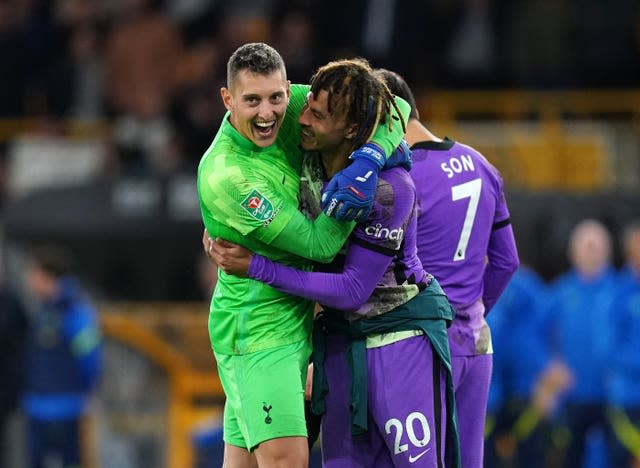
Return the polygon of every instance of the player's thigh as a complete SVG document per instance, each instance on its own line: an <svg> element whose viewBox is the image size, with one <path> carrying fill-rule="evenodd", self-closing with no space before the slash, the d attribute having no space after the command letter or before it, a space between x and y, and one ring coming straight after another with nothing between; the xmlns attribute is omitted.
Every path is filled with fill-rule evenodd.
<svg viewBox="0 0 640 468"><path fill-rule="evenodd" d="M226 397L223 415L223 439L226 445L231 445L246 451L247 450L247 443L239 422L237 415L240 411L240 407L241 407L238 396Z"/></svg>
<svg viewBox="0 0 640 468"><path fill-rule="evenodd" d="M435 354L429 341L423 336L418 336L367 351L369 411L377 430L385 442L395 467L429 467L444 466L444 460L447 416L446 411L446 369Z"/></svg>
<svg viewBox="0 0 640 468"><path fill-rule="evenodd" d="M310 349L307 340L300 342L240 356L217 356L220 376L227 398L225 409L225 431L232 430L235 425L242 436L242 441L234 440L225 434L225 442L250 449L267 440L282 437L306 436L306 427L304 415L304 386Z"/></svg>
<svg viewBox="0 0 640 468"><path fill-rule="evenodd" d="M224 450L224 456L222 468L258 468L258 463L254 453L250 452L246 449L225 443Z"/></svg>
<svg viewBox="0 0 640 468"><path fill-rule="evenodd" d="M365 434L354 438L351 434L350 409L350 384L351 378L346 358L347 340L342 336L327 336L324 369L327 378L328 392L325 398L326 411L322 418L321 439L323 462L323 468L361 468L376 467L383 468L393 466L390 461L388 451L385 443L376 429L373 421L369 420L369 431Z"/></svg>
<svg viewBox="0 0 640 468"><path fill-rule="evenodd" d="M255 448L254 452L258 463L261 468L277 468L281 467L292 468L307 468L309 461L309 454L307 437L284 437L272 439L263 442Z"/></svg>
<svg viewBox="0 0 640 468"><path fill-rule="evenodd" d="M493 354L470 356L452 356L452 365L454 376L454 386L456 398L457 414L460 426L477 427L480 431L484 431L484 425L486 414L486 409L490 386L493 363Z"/></svg>
<svg viewBox="0 0 640 468"><path fill-rule="evenodd" d="M471 468L483 467L483 459L484 437L487 402L491 378L493 354L471 356L453 356L452 361L454 375L456 403L461 454L463 466Z"/></svg>

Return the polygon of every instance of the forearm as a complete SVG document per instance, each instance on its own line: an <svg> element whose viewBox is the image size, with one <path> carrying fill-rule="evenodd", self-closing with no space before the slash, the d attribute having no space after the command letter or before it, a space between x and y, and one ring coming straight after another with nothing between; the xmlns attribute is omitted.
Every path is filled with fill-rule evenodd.
<svg viewBox="0 0 640 468"><path fill-rule="evenodd" d="M285 252L316 262L327 263L332 260L344 244L355 224L354 222L339 221L322 213L314 220L306 218L302 213L292 209L295 213L281 226L279 232L274 236L272 230L276 226L270 226L264 229L260 228L244 235L235 230L220 223L205 223L206 230L211 238L220 238L235 243L261 255L269 255L273 247Z"/></svg>
<svg viewBox="0 0 640 468"><path fill-rule="evenodd" d="M391 120L391 127L389 124L389 120L387 119L380 123L376 131L372 137L371 142L379 146L383 151L388 159L404 137L403 121L405 125L408 121L410 110L410 105L403 99L399 97L395 97L395 102L401 114L402 122L398 117L395 109L391 111L394 116Z"/></svg>
<svg viewBox="0 0 640 468"><path fill-rule="evenodd" d="M329 307L341 310L358 310L371 295L380 277L386 269L391 259L383 255L371 255L370 252L356 246L352 246L342 272L338 273L306 272L282 265L260 256L254 256L249 267L248 276L287 293L304 297L315 301Z"/></svg>
<svg viewBox="0 0 640 468"><path fill-rule="evenodd" d="M507 225L492 232L488 250L488 262L483 279L483 301L485 308L485 315L488 313L503 292L519 265L519 259L511 225Z"/></svg>
<svg viewBox="0 0 640 468"><path fill-rule="evenodd" d="M93 385L98 377L101 365L101 339L97 325L95 316L95 312L81 309L73 313L69 314L67 323L68 337L72 354L74 355L77 361L81 376L87 388Z"/></svg>
<svg viewBox="0 0 640 468"><path fill-rule="evenodd" d="M314 220L309 220L300 213L292 218L280 234L270 242L270 245L288 252L313 261L327 263L331 261L339 251L355 226L353 222L338 221L322 213Z"/></svg>
<svg viewBox="0 0 640 468"><path fill-rule="evenodd" d="M98 347L91 352L82 356L79 360L79 365L83 381L88 388L94 385L99 377L101 365L101 353Z"/></svg>

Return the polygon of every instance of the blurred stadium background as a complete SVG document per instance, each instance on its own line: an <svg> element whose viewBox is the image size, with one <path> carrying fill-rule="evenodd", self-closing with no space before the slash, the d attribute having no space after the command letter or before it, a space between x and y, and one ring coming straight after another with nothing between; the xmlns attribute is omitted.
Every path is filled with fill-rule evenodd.
<svg viewBox="0 0 640 468"><path fill-rule="evenodd" d="M243 42L266 41L282 53L292 81L306 82L316 67L333 58L359 55L403 74L417 95L422 119L434 133L473 145L502 171L522 259L549 281L567 268L566 243L570 228L586 216L601 219L616 236L625 222L640 215L640 7L636 0L432 0L428 1L242 0L4 0L0 2L0 191L3 265L7 282L22 289L21 275L29 248L46 240L70 247L80 260L80 277L99 303L107 347L104 378L85 432L89 467L203 467L199 442L216 435L222 397L207 336L208 293L214 277L201 256L201 225L195 189L195 175L199 158L210 142L224 112L217 92L225 79L225 60ZM20 437L14 432L13 466L20 468ZM616 246L615 259L618 266L622 259Z"/></svg>

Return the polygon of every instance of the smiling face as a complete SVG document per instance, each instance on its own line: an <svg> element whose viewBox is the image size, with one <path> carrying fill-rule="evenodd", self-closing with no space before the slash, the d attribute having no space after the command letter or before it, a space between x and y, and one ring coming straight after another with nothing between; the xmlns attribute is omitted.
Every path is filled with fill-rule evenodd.
<svg viewBox="0 0 640 468"><path fill-rule="evenodd" d="M344 156L344 160L351 153L352 139L355 132L356 125L347 123L346 116L341 106L335 103L332 107L334 113L328 113L328 91L320 90L317 96L310 92L306 103L299 118L301 126L301 146L306 151L317 151L325 155Z"/></svg>
<svg viewBox="0 0 640 468"><path fill-rule="evenodd" d="M274 143L283 120L289 100L290 91L289 83L281 71L275 71L268 74L255 73L248 70L240 70L228 87L221 88L221 95L225 106L231 113L230 122L240 134L260 147L266 147Z"/></svg>

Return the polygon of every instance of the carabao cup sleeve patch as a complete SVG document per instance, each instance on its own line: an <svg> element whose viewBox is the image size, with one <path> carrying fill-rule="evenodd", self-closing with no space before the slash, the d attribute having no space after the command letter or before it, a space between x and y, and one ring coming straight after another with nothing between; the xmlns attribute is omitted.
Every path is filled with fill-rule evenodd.
<svg viewBox="0 0 640 468"><path fill-rule="evenodd" d="M252 189L245 199L241 202L241 206L255 219L262 222L266 222L273 219L274 213L273 204L256 189Z"/></svg>

